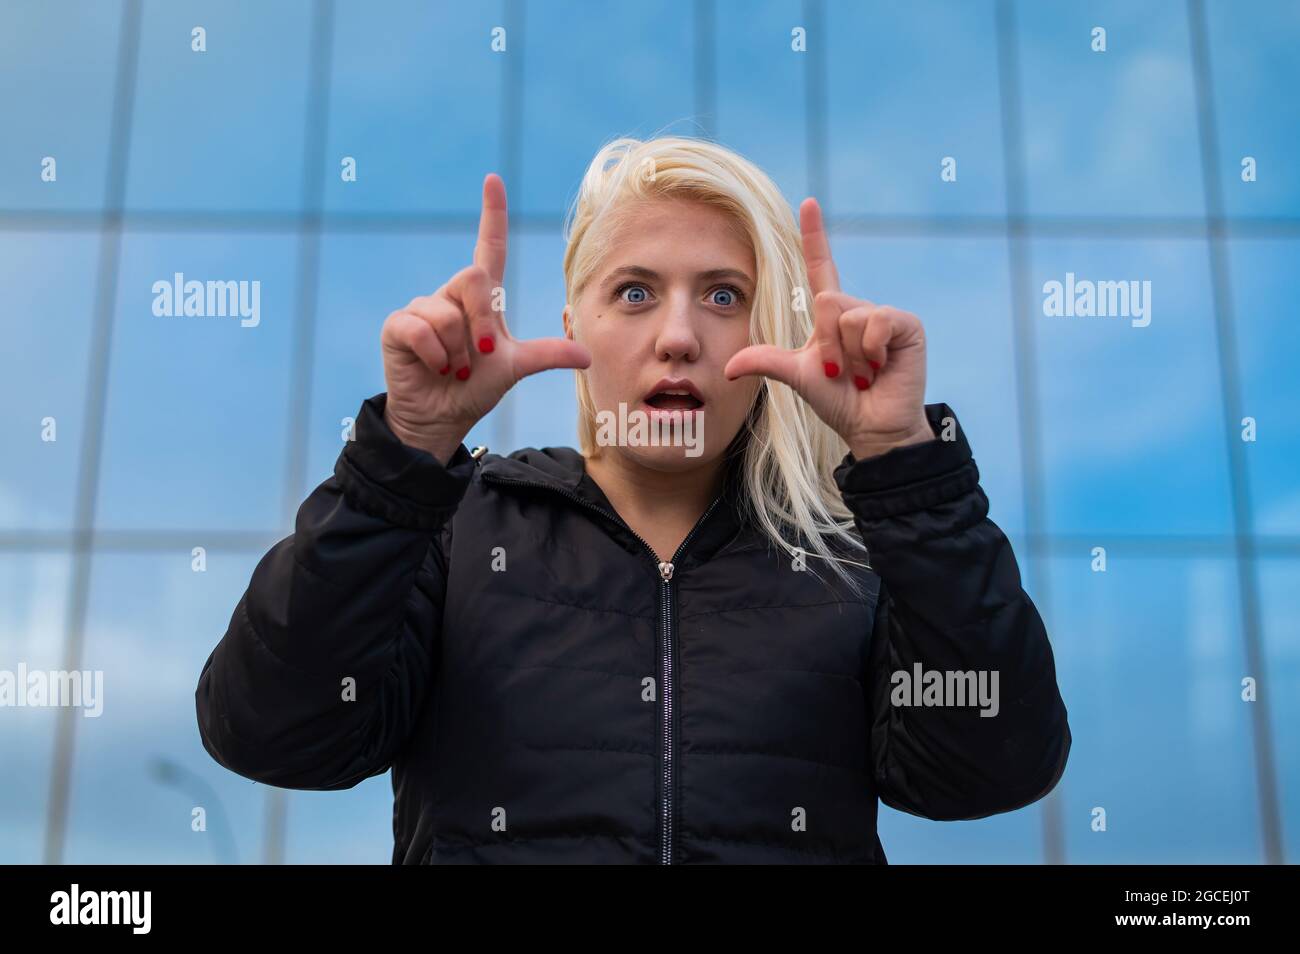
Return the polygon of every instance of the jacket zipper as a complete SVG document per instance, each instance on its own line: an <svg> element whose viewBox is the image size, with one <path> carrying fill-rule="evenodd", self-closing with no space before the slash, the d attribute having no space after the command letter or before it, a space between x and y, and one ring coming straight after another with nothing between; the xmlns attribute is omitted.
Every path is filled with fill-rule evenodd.
<svg viewBox="0 0 1300 954"><path fill-rule="evenodd" d="M715 498L684 539L669 562L661 562L653 548L615 513L598 506L563 488L540 482L515 479L483 474L484 479L495 483L539 488L560 494L587 509L602 515L623 527L639 541L655 563L661 584L661 614L663 621L661 708L662 770L663 793L661 815L660 863L671 864L673 856L673 787L674 783L673 708L673 680L672 579L676 562L680 559L689 543L720 501L722 496Z"/></svg>

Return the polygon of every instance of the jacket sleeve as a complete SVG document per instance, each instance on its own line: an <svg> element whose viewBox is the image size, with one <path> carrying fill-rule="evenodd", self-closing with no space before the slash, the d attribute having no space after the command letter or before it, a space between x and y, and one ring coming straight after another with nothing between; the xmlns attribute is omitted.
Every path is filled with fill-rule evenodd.
<svg viewBox="0 0 1300 954"><path fill-rule="evenodd" d="M1040 614L1022 587L1017 562L1005 533L988 518L988 503L970 447L951 408L942 402L924 408L937 439L858 461L850 453L836 470L834 476L868 549L868 559L881 580L865 682L869 701L871 766L880 799L896 809L935 820L976 819L1026 806L1050 792L1063 773L1072 741L1066 711L1056 681L1053 653ZM923 690L928 672L937 671L948 685L949 674L985 672L992 704L967 697L965 705L925 705Z"/></svg>
<svg viewBox="0 0 1300 954"><path fill-rule="evenodd" d="M402 444L384 422L385 393L365 400L356 421L354 438L340 453L333 476L318 486L298 508L293 534L277 543L259 562L223 636L202 669L196 692L198 726L204 747L218 763L254 781L293 789L343 789L386 770L409 736L432 682L447 570L443 537L476 467L463 443L446 466L425 452Z"/></svg>

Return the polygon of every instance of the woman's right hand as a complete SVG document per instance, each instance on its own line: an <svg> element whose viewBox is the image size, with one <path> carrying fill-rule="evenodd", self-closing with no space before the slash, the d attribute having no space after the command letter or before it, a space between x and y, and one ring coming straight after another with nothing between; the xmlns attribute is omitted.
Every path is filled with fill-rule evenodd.
<svg viewBox="0 0 1300 954"><path fill-rule="evenodd" d="M445 465L474 425L490 411L516 382L528 375L552 368L586 368L592 359L587 347L563 337L524 341L513 338L505 325L503 279L506 260L508 218L505 185L495 172L485 177L479 232L472 263L431 295L417 298L388 316L380 333L387 393L384 419L401 442L427 451Z"/></svg>

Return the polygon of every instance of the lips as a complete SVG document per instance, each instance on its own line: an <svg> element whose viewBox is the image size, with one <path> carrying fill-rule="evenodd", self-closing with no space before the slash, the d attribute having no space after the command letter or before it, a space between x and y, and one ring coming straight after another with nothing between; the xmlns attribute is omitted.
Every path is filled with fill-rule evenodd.
<svg viewBox="0 0 1300 954"><path fill-rule="evenodd" d="M661 410L675 410L688 411L700 409L705 402L698 388L688 379L660 379L643 400L650 407Z"/></svg>

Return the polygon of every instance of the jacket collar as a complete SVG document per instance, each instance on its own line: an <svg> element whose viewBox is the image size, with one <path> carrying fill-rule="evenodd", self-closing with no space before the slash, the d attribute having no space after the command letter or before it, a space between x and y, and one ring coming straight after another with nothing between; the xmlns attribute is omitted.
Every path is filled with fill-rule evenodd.
<svg viewBox="0 0 1300 954"><path fill-rule="evenodd" d="M594 479L587 473L585 460L577 450L567 447L549 447L543 449L529 448L518 450L507 456L485 454L478 469L480 479L499 488L526 491L548 491L558 494L598 519L607 531L629 550L644 554L645 546L616 513L615 509ZM739 469L734 458L728 466L720 496L716 503L697 524L679 564L689 566L705 562L737 536L744 526L745 500Z"/></svg>

